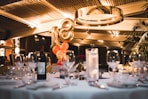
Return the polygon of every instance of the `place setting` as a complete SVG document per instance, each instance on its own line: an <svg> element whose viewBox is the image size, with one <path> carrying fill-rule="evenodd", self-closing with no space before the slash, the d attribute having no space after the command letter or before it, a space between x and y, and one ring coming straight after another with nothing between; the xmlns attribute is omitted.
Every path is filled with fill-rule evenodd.
<svg viewBox="0 0 148 99"><path fill-rule="evenodd" d="M131 65L132 71L130 71L130 72L126 70L126 72L122 69L124 68L118 68L119 64L120 64L119 62L120 58L118 52L113 50L112 51L108 51L107 56L107 62L109 66L109 74L111 75L110 80L111 81L107 82L107 86L117 88L131 88L144 87L148 87L147 71L140 71L142 70L140 69L145 67L144 62L144 55L143 57L140 53L139 56L135 57L136 56L132 56L132 62L130 58L129 60L131 61L129 61ZM136 59L138 60L133 60Z"/></svg>

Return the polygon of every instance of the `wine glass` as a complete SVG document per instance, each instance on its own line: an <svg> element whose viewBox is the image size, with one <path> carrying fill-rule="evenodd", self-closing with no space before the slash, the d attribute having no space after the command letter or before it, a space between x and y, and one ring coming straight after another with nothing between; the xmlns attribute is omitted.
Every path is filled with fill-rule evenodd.
<svg viewBox="0 0 148 99"><path fill-rule="evenodd" d="M8 66L8 69L7 78L12 80L16 80L16 67L14 66Z"/></svg>
<svg viewBox="0 0 148 99"><path fill-rule="evenodd" d="M24 66L24 55L22 54L15 54L14 60L15 66L19 66L20 67Z"/></svg>
<svg viewBox="0 0 148 99"><path fill-rule="evenodd" d="M66 56L69 58L67 60L63 62L63 64L67 71L67 77L65 77L66 84L69 85L73 85L74 83L73 84L72 79L76 79L74 78L76 77L74 72L76 69L75 67L74 69L75 59L74 51L70 50L69 49L66 53Z"/></svg>
<svg viewBox="0 0 148 99"><path fill-rule="evenodd" d="M116 74L114 73L118 71L117 67L120 62L120 59L118 51L114 50L109 50L111 51L107 51L107 62L109 66L109 71L112 71L113 75L113 81L116 81L116 76L115 78Z"/></svg>
<svg viewBox="0 0 148 99"><path fill-rule="evenodd" d="M136 74L139 75L144 72L144 67L146 63L145 58L145 56L143 52L139 52L137 53L133 53L131 57L132 59L132 67L136 70L134 72L138 73Z"/></svg>
<svg viewBox="0 0 148 99"><path fill-rule="evenodd" d="M129 57L129 61L128 62L129 64L132 68L132 76L135 76L136 74L136 64L138 60L137 53L133 52Z"/></svg>
<svg viewBox="0 0 148 99"><path fill-rule="evenodd" d="M26 62L27 67L26 65L27 70L27 74L30 76L32 76L32 82L36 80L36 71L35 70L37 66L35 65L37 65L36 60L36 54L32 52L30 52L27 57L27 64Z"/></svg>
<svg viewBox="0 0 148 99"><path fill-rule="evenodd" d="M146 74L144 70L145 65L146 66L145 56L143 52L134 52L130 55L129 60L129 64L131 65L132 69L132 76L134 77L135 81L135 82L140 81L141 82L144 78L145 80Z"/></svg>
<svg viewBox="0 0 148 99"><path fill-rule="evenodd" d="M35 73L36 63L36 55L32 52L31 51L28 55L28 60L27 58L28 65L30 68L32 73Z"/></svg>
<svg viewBox="0 0 148 99"><path fill-rule="evenodd" d="M16 79L20 79L21 80L24 74L23 70L24 66L24 55L22 54L16 54L14 60L16 73Z"/></svg>

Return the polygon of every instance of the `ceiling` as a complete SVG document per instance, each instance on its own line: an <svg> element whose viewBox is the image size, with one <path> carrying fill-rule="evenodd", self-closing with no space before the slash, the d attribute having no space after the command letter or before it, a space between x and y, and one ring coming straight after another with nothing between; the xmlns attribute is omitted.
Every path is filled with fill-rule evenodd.
<svg viewBox="0 0 148 99"><path fill-rule="evenodd" d="M130 50L135 44L145 31L146 30L140 29L136 29L138 30L133 31L134 26L141 20L148 20L148 0L5 0L1 0L0 3L0 39L7 40L16 37L24 37L36 34L39 34L45 36L51 36L51 34L50 30L53 26L57 26L60 27L61 25L60 23L62 19L68 18L75 19L75 12L79 9L83 7L90 6L98 5L98 6L102 5L109 6L116 6L122 9L124 18L125 19L121 22L113 25L105 26L88 26L76 24L74 26L74 39L69 43L71 43L77 46L80 46L88 44L113 48L123 48L127 50ZM113 37L110 32L111 31L119 31L119 36L117 37ZM103 42L99 41L101 40L105 41Z"/></svg>

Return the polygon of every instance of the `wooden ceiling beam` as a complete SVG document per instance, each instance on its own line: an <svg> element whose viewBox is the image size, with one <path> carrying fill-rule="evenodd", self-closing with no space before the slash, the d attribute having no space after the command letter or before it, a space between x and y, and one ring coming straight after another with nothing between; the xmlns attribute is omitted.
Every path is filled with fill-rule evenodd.
<svg viewBox="0 0 148 99"><path fill-rule="evenodd" d="M125 4L119 6L117 6L123 10L123 15L125 16L129 16L137 14L136 13L145 11L148 7L148 6L144 6L148 4L148 1L144 0L146 1L142 0L144 1L141 0L139 1L133 2Z"/></svg>
<svg viewBox="0 0 148 99"><path fill-rule="evenodd" d="M5 17L9 18L16 21L27 25L32 28L37 27L37 25L33 23L31 23L31 22L26 20L23 18L17 16L13 14L7 12L0 9L0 15L4 16Z"/></svg>

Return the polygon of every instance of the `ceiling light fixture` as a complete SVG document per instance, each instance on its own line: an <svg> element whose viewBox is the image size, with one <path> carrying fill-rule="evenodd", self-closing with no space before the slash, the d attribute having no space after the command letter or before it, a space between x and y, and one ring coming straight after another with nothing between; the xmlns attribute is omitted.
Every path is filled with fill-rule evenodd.
<svg viewBox="0 0 148 99"><path fill-rule="evenodd" d="M77 24L81 25L94 26L103 26L115 24L120 22L123 21L123 14L121 9L117 7L113 6L87 6L89 7L84 7L77 10L75 14L76 25Z"/></svg>
<svg viewBox="0 0 148 99"><path fill-rule="evenodd" d="M98 40L99 43L103 43L105 41L103 40Z"/></svg>
<svg viewBox="0 0 148 99"><path fill-rule="evenodd" d="M113 31L113 35L112 33L113 38L118 37L119 36L119 32L117 31Z"/></svg>
<svg viewBox="0 0 148 99"><path fill-rule="evenodd" d="M119 31L109 31L107 32L111 33L112 37L114 38L119 36Z"/></svg>

